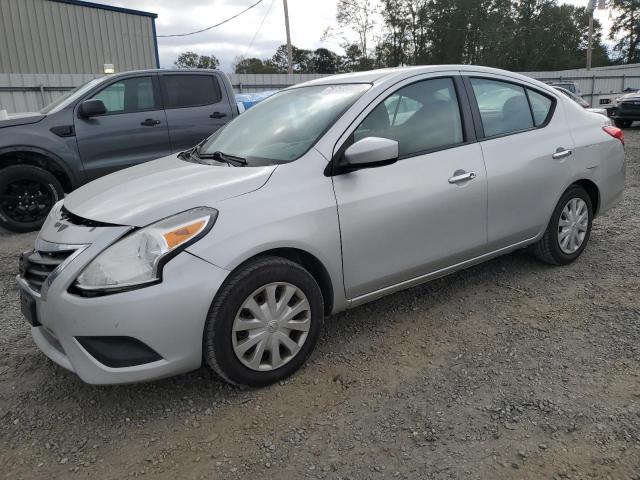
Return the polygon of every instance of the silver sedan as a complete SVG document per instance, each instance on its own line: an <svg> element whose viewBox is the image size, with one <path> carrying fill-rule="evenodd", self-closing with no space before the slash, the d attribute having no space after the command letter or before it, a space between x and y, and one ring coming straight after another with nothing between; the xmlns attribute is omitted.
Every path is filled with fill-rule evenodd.
<svg viewBox="0 0 640 480"><path fill-rule="evenodd" d="M325 316L525 247L546 264L565 265L575 261L587 247L593 219L616 205L622 199L625 174L623 133L602 116L588 112L549 86L521 75L495 69L467 66L431 66L370 71L324 78L283 90L247 111L193 149L103 177L75 191L55 206L38 236L34 250L22 254L19 278L22 307L36 343L52 360L93 384L132 382L160 378L198 368L204 362L227 381L244 386L263 386L282 379L299 369L315 348Z"/></svg>

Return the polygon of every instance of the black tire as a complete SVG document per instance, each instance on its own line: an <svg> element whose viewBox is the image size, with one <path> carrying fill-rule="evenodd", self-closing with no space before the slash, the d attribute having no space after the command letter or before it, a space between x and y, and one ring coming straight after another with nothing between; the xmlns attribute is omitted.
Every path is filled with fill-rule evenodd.
<svg viewBox="0 0 640 480"><path fill-rule="evenodd" d="M37 230L41 227L54 204L64 197L63 187L53 174L39 167L28 165L13 165L0 170L0 225L10 231L21 233Z"/></svg>
<svg viewBox="0 0 640 480"><path fill-rule="evenodd" d="M244 387L262 387L284 379L300 368L314 350L321 332L324 314L323 299L321 291L313 276L301 266L284 258L272 256L265 256L251 260L232 273L219 290L209 310L203 336L203 355L206 362L220 377L230 383ZM310 324L306 339L297 354L281 367L266 371L258 371L249 368L239 360L233 348L232 330L236 315L246 299L259 288L274 282L287 282L297 287L306 295L310 308Z"/></svg>
<svg viewBox="0 0 640 480"><path fill-rule="evenodd" d="M563 195L559 201L553 213L547 228L542 238L535 244L531 248L532 253L540 260L551 265L566 265L571 263L577 259L582 253L586 247L590 238L593 218L593 208L591 199L586 191L581 186L573 185ZM560 220L564 207L574 198L582 199L586 204L588 211L588 217L587 230L580 246L576 251L570 254L564 252L561 248L558 237L558 233L560 226Z"/></svg>
<svg viewBox="0 0 640 480"><path fill-rule="evenodd" d="M629 120L615 119L614 122L617 128L630 128L633 123L633 120Z"/></svg>

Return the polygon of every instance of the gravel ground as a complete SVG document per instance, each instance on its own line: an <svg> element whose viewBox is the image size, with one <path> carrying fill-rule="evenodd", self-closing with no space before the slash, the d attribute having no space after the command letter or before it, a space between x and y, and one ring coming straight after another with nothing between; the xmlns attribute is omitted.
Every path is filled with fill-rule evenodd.
<svg viewBox="0 0 640 480"><path fill-rule="evenodd" d="M162 479L309 478L350 479L404 478L449 479L457 478L640 479L640 215L640 128L627 130L628 179L624 204L595 222L590 245L579 261L566 268L545 267L522 251L329 318L319 348L303 370L286 382L262 390L244 391L224 385L205 369L160 382L112 387L88 386L38 353L19 311L15 279L18 252L31 247L35 234L0 236L0 476L15 479L152 477Z"/></svg>

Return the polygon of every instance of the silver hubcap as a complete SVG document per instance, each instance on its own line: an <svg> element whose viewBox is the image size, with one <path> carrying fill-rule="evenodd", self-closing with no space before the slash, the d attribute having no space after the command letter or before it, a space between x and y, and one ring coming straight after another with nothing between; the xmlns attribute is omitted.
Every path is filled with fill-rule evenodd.
<svg viewBox="0 0 640 480"><path fill-rule="evenodd" d="M565 206L560 216L558 228L558 239L559 245L562 251L567 254L573 254L580 248L585 238L588 227L589 219L588 209L586 204L581 198L572 198Z"/></svg>
<svg viewBox="0 0 640 480"><path fill-rule="evenodd" d="M279 368L294 358L299 352L307 338L311 322L311 311L309 302L305 294L297 287L284 281L266 285L254 291L243 303L238 312L234 321L232 335L233 349L238 359L251 370L268 371Z"/></svg>

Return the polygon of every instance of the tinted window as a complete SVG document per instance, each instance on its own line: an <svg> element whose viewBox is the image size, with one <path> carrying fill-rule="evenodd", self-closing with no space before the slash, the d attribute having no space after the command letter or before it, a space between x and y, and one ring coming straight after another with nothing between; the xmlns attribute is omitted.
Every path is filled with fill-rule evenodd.
<svg viewBox="0 0 640 480"><path fill-rule="evenodd" d="M551 110L552 104L552 100L548 97L530 89L526 89L528 94L535 122L535 126L539 126L545 123L549 114Z"/></svg>
<svg viewBox="0 0 640 480"><path fill-rule="evenodd" d="M505 82L484 79L472 78L471 82L480 112L485 136L492 136L510 133L527 129L534 127L530 107L523 87Z"/></svg>
<svg viewBox="0 0 640 480"><path fill-rule="evenodd" d="M130 113L140 111L151 110L155 108L153 82L151 77L138 77L119 81L110 85L97 94L92 98L101 100L104 104L108 113Z"/></svg>
<svg viewBox="0 0 640 480"><path fill-rule="evenodd" d="M369 137L382 137L398 141L400 157L421 152L458 144L464 141L459 107L452 78L423 81L404 87L393 94L375 108L363 121L354 133L354 141Z"/></svg>
<svg viewBox="0 0 640 480"><path fill-rule="evenodd" d="M216 81L211 75L163 75L163 80L165 95L165 108L175 108L205 105L210 105L218 102L221 98Z"/></svg>

